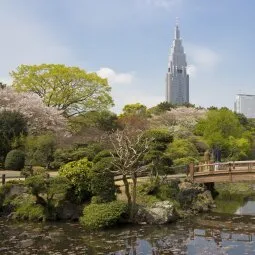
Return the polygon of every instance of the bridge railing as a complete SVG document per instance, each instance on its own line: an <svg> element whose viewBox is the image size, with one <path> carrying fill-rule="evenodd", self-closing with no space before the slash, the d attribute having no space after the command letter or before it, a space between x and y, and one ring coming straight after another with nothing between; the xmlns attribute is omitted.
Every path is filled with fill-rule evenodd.
<svg viewBox="0 0 255 255"><path fill-rule="evenodd" d="M255 160L250 160L252 161L233 161L223 162L219 162L204 164L194 165L196 164L190 164L188 174L193 180L195 175L203 175L203 172L205 175L212 174L222 171L227 171L230 173L236 171L246 171L244 172L251 171L255 171Z"/></svg>

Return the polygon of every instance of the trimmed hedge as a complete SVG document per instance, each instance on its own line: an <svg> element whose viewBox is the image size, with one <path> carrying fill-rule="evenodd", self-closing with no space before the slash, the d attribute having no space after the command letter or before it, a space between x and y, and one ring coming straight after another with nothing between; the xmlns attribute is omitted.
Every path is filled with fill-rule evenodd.
<svg viewBox="0 0 255 255"><path fill-rule="evenodd" d="M97 196L97 199L94 199L94 202L99 201L96 203L109 202L115 200L116 198L115 196L116 188L114 180L114 175L111 171L113 167L111 161L112 163L112 158L103 158L95 164L92 168L91 175L91 191L93 196Z"/></svg>
<svg viewBox="0 0 255 255"><path fill-rule="evenodd" d="M10 170L22 170L20 169L24 168L25 160L25 155L23 151L19 150L11 150L7 155L5 161L5 169Z"/></svg>
<svg viewBox="0 0 255 255"><path fill-rule="evenodd" d="M80 219L81 224L86 228L91 230L95 229L106 228L116 225L124 216L128 214L128 208L127 204L121 201L112 201L114 202L99 204L91 204L85 207L83 211L83 215Z"/></svg>

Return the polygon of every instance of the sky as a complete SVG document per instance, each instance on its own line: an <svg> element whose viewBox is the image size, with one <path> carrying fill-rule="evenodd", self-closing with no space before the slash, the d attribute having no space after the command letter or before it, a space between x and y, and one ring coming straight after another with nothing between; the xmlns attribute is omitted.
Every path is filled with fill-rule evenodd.
<svg viewBox="0 0 255 255"><path fill-rule="evenodd" d="M36 64L47 63L64 64L70 66L77 66L89 72L96 72L103 77L107 77L112 89L112 94L115 104L113 111L120 112L124 105L139 102L149 107L153 106L165 100L165 80L170 49L174 34L174 28L177 16L189 68L190 76L190 102L203 107L215 106L220 107L225 106L233 109L235 94L242 93L255 94L255 25L254 18L255 0L118 0L0 0L0 81L11 84L9 72L16 69L21 64Z"/></svg>

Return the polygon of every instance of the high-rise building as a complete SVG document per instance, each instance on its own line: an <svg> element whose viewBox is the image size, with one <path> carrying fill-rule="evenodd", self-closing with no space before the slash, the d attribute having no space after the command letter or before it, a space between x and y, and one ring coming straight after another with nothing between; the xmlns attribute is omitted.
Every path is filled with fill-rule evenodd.
<svg viewBox="0 0 255 255"><path fill-rule="evenodd" d="M184 49L182 45L182 41L180 37L180 31L178 25L176 25L175 30L175 35L171 49L169 58L168 67L168 71L166 77L166 101L173 104L179 104L189 103L189 76L187 73L186 53L184 53Z"/></svg>
<svg viewBox="0 0 255 255"><path fill-rule="evenodd" d="M237 94L235 100L235 112L244 114L247 118L255 118L255 95L241 94Z"/></svg>

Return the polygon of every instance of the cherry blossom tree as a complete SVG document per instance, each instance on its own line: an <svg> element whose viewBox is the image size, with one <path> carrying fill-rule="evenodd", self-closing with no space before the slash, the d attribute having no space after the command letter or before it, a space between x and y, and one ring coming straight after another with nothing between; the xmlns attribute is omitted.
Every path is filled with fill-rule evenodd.
<svg viewBox="0 0 255 255"><path fill-rule="evenodd" d="M174 136L180 136L184 139L186 135L187 136L191 135L196 125L201 118L205 118L207 110L198 108L188 107L177 107L163 113L159 115L155 115L150 119L150 123L152 127L159 127L166 128L170 130Z"/></svg>
<svg viewBox="0 0 255 255"><path fill-rule="evenodd" d="M61 131L65 131L67 122L65 118L62 114L62 112L53 107L45 105L42 100L39 96L33 93L27 93L23 92L19 93L15 91L9 87L5 87L7 88L0 89L0 111L4 111L3 110L20 112L26 119L28 127L29 134L39 134L46 131L51 131L55 133L59 133Z"/></svg>

